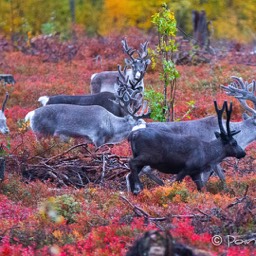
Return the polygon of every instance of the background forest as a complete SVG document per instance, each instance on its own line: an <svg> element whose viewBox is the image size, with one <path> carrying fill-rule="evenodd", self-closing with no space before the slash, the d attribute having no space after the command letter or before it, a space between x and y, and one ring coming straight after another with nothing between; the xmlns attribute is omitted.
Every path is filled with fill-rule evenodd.
<svg viewBox="0 0 256 256"><path fill-rule="evenodd" d="M45 95L67 94L72 95L89 94L91 74L107 70L117 70L117 64L124 66L125 55L120 41L126 37L129 46L139 49L141 43L148 41L151 61L144 78L146 90L154 89L149 98L162 111L162 105L158 104L162 99L157 92L162 93L161 66L155 55L159 40L156 28L151 17L161 9L162 1L154 0L136 1L104 0L0 0L0 74L12 74L16 84L7 84L0 80L0 103L4 101L5 93L10 93L5 112L10 133L6 135L0 134L0 256L32 256L36 255L79 256L93 256L140 255L127 253L138 239L144 236L143 244L147 250L156 242L159 249L179 250L178 255L219 256L255 256L256 226L256 149L254 141L246 149L246 156L239 161L231 158L225 159L221 165L225 171L226 185L217 177L212 175L200 194L190 178L186 177L182 183L173 182L175 177L154 171L164 182L165 186L159 186L144 175L141 179L145 189L137 196L127 191L125 176L129 173L128 161L131 156L131 150L127 141L113 146L104 146L97 150L90 144L84 144L83 140L71 139L67 144L54 137L38 140L23 119L28 112L39 107L38 97ZM226 86L232 82L233 75L251 83L255 80L256 1L223 0L207 1L179 0L166 2L174 14L167 15L177 27L177 36L171 35L175 63L168 71L175 71L176 76L175 121L196 119L215 114L213 100L224 101L233 101L232 121L241 121L244 109L236 98L229 96L221 89L220 85ZM210 32L210 45L205 49L195 44L192 17L192 10L205 10ZM150 233L157 230L161 236ZM233 243L228 243L230 236ZM145 121L153 122L153 118ZM247 103L252 107L252 102Z"/></svg>
<svg viewBox="0 0 256 256"><path fill-rule="evenodd" d="M20 34L28 35L48 34L57 32L61 33L63 38L69 37L72 26L77 25L88 35L94 36L95 35L105 36L114 33L124 33L133 26L147 32L152 31L152 24L149 19L155 12L157 8L164 2L160 0L143 0L139 1L133 0L128 1L122 0L64 0L60 1L42 0L0 0L0 32L10 35L14 37ZM211 21L211 31L213 38L235 40L241 42L251 42L256 40L256 18L255 14L256 4L256 0L245 1L239 0L174 0L172 1L166 1L171 10L175 12L175 16L177 21L177 25L187 33L191 34L192 30L191 15L192 10L206 10L208 21Z"/></svg>

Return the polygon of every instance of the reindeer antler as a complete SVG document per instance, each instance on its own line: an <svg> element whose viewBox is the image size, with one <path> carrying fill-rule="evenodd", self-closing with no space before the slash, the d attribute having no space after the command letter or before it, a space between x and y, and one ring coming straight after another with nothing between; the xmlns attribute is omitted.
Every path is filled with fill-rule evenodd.
<svg viewBox="0 0 256 256"><path fill-rule="evenodd" d="M123 46L124 51L127 55L128 53L128 55L134 62L134 58L132 56L133 54L136 50L128 46L127 41L126 43L126 38L122 40L121 41L121 42Z"/></svg>
<svg viewBox="0 0 256 256"><path fill-rule="evenodd" d="M147 57L148 55L147 47L148 45L148 41L144 42L146 43L142 43L140 44L141 50L142 51L137 51L139 55L140 58L143 59Z"/></svg>
<svg viewBox="0 0 256 256"><path fill-rule="evenodd" d="M254 80L249 84L246 80L245 83L241 77L239 78L234 76L230 77L235 81L229 85L227 86L229 87L221 86L225 91L226 91L228 95L234 96L238 99L243 99L250 100L256 104L255 92L256 88L256 83Z"/></svg>
<svg viewBox="0 0 256 256"><path fill-rule="evenodd" d="M218 108L217 101L214 101L215 110L217 114L219 127L220 129L221 134L226 134L226 132L223 126L222 120L222 116L225 109L227 109L227 104L226 100L223 104L223 105L221 109Z"/></svg>
<svg viewBox="0 0 256 256"><path fill-rule="evenodd" d="M145 108L145 103L143 103L143 94L141 93L141 89L140 87L136 88L137 82L138 84L140 80L135 83L134 83L129 80L129 76L126 75L126 67L125 67L123 72L122 72L120 64L118 67L118 71L119 75L117 79L118 88L117 90L115 103L121 105L121 107L131 115L136 118L143 117L144 113L143 114L139 116L135 116L135 114L139 111L143 104L143 111L145 111L146 107ZM132 89L129 85L128 81L132 84ZM145 116L148 114L146 112Z"/></svg>
<svg viewBox="0 0 256 256"><path fill-rule="evenodd" d="M119 104L120 104L120 100L123 106L125 105L124 102L131 102L132 100L136 100L134 96L139 92L130 88L129 83L129 76L127 76L126 71L126 65L123 72L121 69L121 67L122 66L118 65L118 71L119 75L117 78L118 90L117 88L116 98L119 100L115 102Z"/></svg>
<svg viewBox="0 0 256 256"><path fill-rule="evenodd" d="M229 136L233 136L240 132L240 130L236 131L236 130L231 131L230 128L230 122L232 111L232 107L233 105L231 101L230 103L230 107L228 110L228 104L226 104L226 114L227 118L226 122L227 134Z"/></svg>
<svg viewBox="0 0 256 256"><path fill-rule="evenodd" d="M226 91L226 92L229 96L233 96L238 99L243 108L255 116L256 114L256 98L255 94L256 88L256 83L254 79L250 84L246 81L244 83L243 79L238 77L232 76L231 78L235 81L227 86L225 86L221 85L221 88ZM247 100L251 101L254 105L254 109L249 106L246 101Z"/></svg>
<svg viewBox="0 0 256 256"><path fill-rule="evenodd" d="M230 137L235 135L240 132L240 130L236 131L236 130L231 131L230 128L230 122L232 111L232 102L230 102L230 107L228 108L227 100L226 102L225 100L221 109L218 108L217 103L218 102L214 101L215 110L217 114L219 127L220 129L220 134L224 139L226 136ZM226 111L227 120L226 121L226 130L227 130L226 132L223 126L222 119L222 118L224 110Z"/></svg>
<svg viewBox="0 0 256 256"><path fill-rule="evenodd" d="M121 66L119 64L118 66L118 74L117 81L118 87L117 92L118 90L118 94L119 96L122 91L122 90L126 90L128 82L129 82L129 75L128 77L126 73L127 69L127 66L124 67L124 71L121 70Z"/></svg>

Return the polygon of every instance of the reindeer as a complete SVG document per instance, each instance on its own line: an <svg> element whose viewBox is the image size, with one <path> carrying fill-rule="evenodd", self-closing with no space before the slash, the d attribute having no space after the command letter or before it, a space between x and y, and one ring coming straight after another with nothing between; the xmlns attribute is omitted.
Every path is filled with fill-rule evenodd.
<svg viewBox="0 0 256 256"><path fill-rule="evenodd" d="M10 84L14 85L16 82L13 76L14 75L8 74L0 74L0 84L2 81L3 85Z"/></svg>
<svg viewBox="0 0 256 256"><path fill-rule="evenodd" d="M67 139L71 137L78 138L84 138L87 143L93 143L97 148L105 144L114 144L119 143L126 139L134 126L143 123L143 119L135 120L132 116L118 117L114 115L101 106L94 105L90 106L84 106L64 104L59 104L55 105L49 105L39 108L28 113L25 118L25 122L30 121L30 128L39 136L59 136L62 140L67 141Z"/></svg>
<svg viewBox="0 0 256 256"><path fill-rule="evenodd" d="M0 131L2 134L6 134L9 133L9 129L6 123L6 118L4 112L7 101L9 97L9 95L10 94L6 93L6 96L2 106L2 108L0 112Z"/></svg>
<svg viewBox="0 0 256 256"><path fill-rule="evenodd" d="M211 169L213 165L220 163L225 157L235 157L239 159L245 156L245 152L237 143L237 141L232 137L241 131L230 130L230 121L232 110L232 103L230 103L230 107L228 110L227 101L224 102L222 109L218 109L216 101L214 103L218 119L218 122L220 133L215 131L216 140L208 142L197 136L188 136L173 134L165 130L154 129L150 128L140 129L134 131L130 134L129 139L131 146L133 157L129 162L131 172L127 177L127 185L134 194L138 194L143 188L138 175L144 166L149 166L156 169L161 172L166 173L177 174L176 181L181 182L187 174L189 175L196 184L198 190L202 189L203 185L200 179L200 174ZM227 118L226 125L226 132L222 123L222 116L225 109L226 111Z"/></svg>
<svg viewBox="0 0 256 256"><path fill-rule="evenodd" d="M238 77L232 76L234 82L227 86L221 86L227 93L228 95L236 97L239 101L242 106L250 115L243 113L243 120L239 122L230 122L231 129L237 130L241 130L241 132L234 136L240 146L244 149L251 143L256 140L256 106L255 85L255 81L249 84L248 82L243 82L243 79ZM204 140L208 142L215 139L214 133L218 128L218 121L216 116L211 116L199 119L190 121L170 122L153 122L145 124L141 124L139 128L149 128L166 131L173 134L189 136L195 136ZM211 170L207 172L203 172L201 175L201 181L205 185L211 175L214 171L223 182L225 181L225 176L223 171L219 163L212 166ZM161 185L165 184L151 172L151 168L148 166L144 168L142 173L144 173L151 177L157 184ZM251 107L246 103L246 99L250 101L254 104L254 108ZM132 128L137 130L137 127Z"/></svg>
<svg viewBox="0 0 256 256"><path fill-rule="evenodd" d="M126 65L131 66L131 69L127 69L127 74L133 82L140 81L139 83L136 83L136 88L132 89L140 89L144 93L144 83L142 78L146 72L147 68L151 61L147 57L148 53L147 51L148 41L140 45L142 51L137 51L139 57L134 59L133 55L136 50L129 47L125 39L120 42L122 43L124 52L131 58L125 60ZM92 94L108 91L114 93L118 90L118 85L116 84L116 80L118 76L118 71L104 71L104 72L93 74L91 77L91 81L90 85ZM132 87L131 83L128 84Z"/></svg>
<svg viewBox="0 0 256 256"><path fill-rule="evenodd" d="M118 72L117 83L119 87L116 93L110 92L102 92L94 94L84 95L67 95L45 96L41 96L38 100L43 106L47 105L56 104L70 104L87 106L92 105L98 105L103 107L114 115L119 117L123 117L130 114L123 106L125 101L128 108L131 104L132 105L140 108L142 103L143 97L142 93L137 89L132 89L128 86L129 82L129 76L127 76L127 71L125 66L124 71L121 70L121 66L118 64ZM136 88L136 84L140 83L143 78L145 70L140 79L134 83L131 80L130 83ZM142 114L146 111L147 107L147 103L143 101L143 105ZM150 114L148 108L148 112L138 118L147 118Z"/></svg>
<svg viewBox="0 0 256 256"><path fill-rule="evenodd" d="M67 104L59 104L47 105L32 111L27 114L24 121L30 121L30 125L33 131L39 136L59 136L62 140L66 140L70 137L82 137L88 142L92 142L97 148L105 144L116 144L126 139L134 126L139 125L145 122L141 117L143 115L137 115L137 113L140 109L142 105L142 102L136 94L140 94L140 90L129 90L127 83L128 80L124 80L124 75L117 79L120 84L122 89L125 88L113 104L118 104L129 114L122 117L116 116L101 106L97 105L90 105L86 106Z"/></svg>

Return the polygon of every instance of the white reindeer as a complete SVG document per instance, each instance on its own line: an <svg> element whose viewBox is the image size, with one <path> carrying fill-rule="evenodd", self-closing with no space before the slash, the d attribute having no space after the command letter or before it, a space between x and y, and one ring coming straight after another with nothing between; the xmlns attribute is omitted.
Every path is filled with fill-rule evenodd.
<svg viewBox="0 0 256 256"><path fill-rule="evenodd" d="M151 61L147 57L148 54L147 49L148 42L141 44L141 51L137 51L139 57L134 59L133 54L136 50L129 47L125 39L121 41L124 51L131 59L125 59L126 65L132 68L127 70L127 74L130 78L128 85L133 89L140 89L143 93L144 87L143 77L147 69L147 68ZM116 82L118 75L118 71L106 71L98 73L91 75L91 81L90 85L91 89L91 93L93 94L106 91L114 93L118 90L118 86ZM136 84L136 87L134 88L130 81ZM136 82L140 80L139 84Z"/></svg>

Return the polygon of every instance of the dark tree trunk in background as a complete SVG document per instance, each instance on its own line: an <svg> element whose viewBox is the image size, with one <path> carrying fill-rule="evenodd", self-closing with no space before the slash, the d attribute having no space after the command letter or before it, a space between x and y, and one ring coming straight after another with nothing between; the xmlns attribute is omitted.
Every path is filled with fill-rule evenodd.
<svg viewBox="0 0 256 256"><path fill-rule="evenodd" d="M192 12L193 31L193 37L196 42L196 43L201 49L203 48L207 50L210 46L210 41L209 36L210 38L209 23L211 22L207 22L206 15L205 11L201 11L201 12L194 10Z"/></svg>
<svg viewBox="0 0 256 256"><path fill-rule="evenodd" d="M75 0L69 0L70 5L71 19L73 25L75 22Z"/></svg>
<svg viewBox="0 0 256 256"><path fill-rule="evenodd" d="M4 179L5 164L5 158L4 157L0 157L0 181Z"/></svg>
<svg viewBox="0 0 256 256"><path fill-rule="evenodd" d="M69 0L70 8L71 17L72 25L72 39L75 40L76 40L76 36L74 28L75 20L76 19L75 16L75 0Z"/></svg>
<svg viewBox="0 0 256 256"><path fill-rule="evenodd" d="M13 0L10 0L10 12L11 26L10 24L11 30L11 39L13 43L14 41L14 33L15 29L14 20L14 7Z"/></svg>

